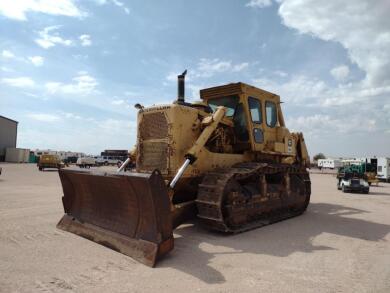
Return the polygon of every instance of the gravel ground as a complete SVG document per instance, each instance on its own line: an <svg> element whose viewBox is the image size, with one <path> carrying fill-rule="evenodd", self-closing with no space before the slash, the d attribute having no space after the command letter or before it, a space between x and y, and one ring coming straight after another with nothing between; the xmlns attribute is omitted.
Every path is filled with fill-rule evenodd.
<svg viewBox="0 0 390 293"><path fill-rule="evenodd" d="M376 187L372 187L369 195L355 194L344 194L336 189L336 180L332 175L312 174L312 201L304 215L259 229L232 236L225 236L204 231L196 222L180 226L175 232L175 249L153 269L140 264L128 257L72 234L55 229L56 224L63 214L61 199L62 193L57 171L39 172L35 165L2 164L3 173L0 177L0 292L157 292L199 292L390 292L390 184L383 183Z"/></svg>

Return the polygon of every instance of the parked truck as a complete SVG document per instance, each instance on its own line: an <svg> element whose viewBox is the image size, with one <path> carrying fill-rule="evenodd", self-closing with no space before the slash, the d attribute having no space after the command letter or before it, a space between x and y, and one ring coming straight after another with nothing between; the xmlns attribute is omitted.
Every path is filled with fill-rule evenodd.
<svg viewBox="0 0 390 293"><path fill-rule="evenodd" d="M81 157L77 159L76 165L80 167L81 168L90 168L96 165L96 161L95 158L91 157Z"/></svg>
<svg viewBox="0 0 390 293"><path fill-rule="evenodd" d="M40 156L37 164L39 171L44 171L44 169L53 168L58 169L58 170L66 166L64 164L57 155L54 155L44 154Z"/></svg>

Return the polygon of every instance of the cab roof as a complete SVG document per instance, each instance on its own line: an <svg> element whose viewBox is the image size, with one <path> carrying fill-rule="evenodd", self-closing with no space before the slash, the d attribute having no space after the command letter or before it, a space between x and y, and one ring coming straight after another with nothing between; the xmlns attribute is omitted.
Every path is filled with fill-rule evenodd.
<svg viewBox="0 0 390 293"><path fill-rule="evenodd" d="M213 87L200 90L200 96L202 100L206 100L224 96L244 94L251 95L258 98L262 98L263 97L276 102L280 102L280 97L275 94L253 86L240 82L232 83L224 85Z"/></svg>

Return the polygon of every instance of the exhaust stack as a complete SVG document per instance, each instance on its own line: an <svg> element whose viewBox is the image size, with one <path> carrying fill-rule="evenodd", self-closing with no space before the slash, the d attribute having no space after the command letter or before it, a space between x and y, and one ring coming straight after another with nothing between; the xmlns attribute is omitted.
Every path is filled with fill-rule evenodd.
<svg viewBox="0 0 390 293"><path fill-rule="evenodd" d="M177 103L185 103L185 75L187 74L187 70L186 70L180 75L178 75L178 94Z"/></svg>

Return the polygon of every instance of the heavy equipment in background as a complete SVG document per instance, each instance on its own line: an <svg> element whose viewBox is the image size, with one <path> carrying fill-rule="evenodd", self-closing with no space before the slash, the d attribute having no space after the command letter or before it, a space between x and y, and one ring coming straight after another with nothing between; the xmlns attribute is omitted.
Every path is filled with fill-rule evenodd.
<svg viewBox="0 0 390 293"><path fill-rule="evenodd" d="M178 76L178 99L171 104L146 107L138 104L138 124L136 162L136 173L71 170L60 170L59 174L64 192L63 203L65 214L58 224L58 228L74 233L130 256L146 265L154 266L157 260L174 248L173 229L188 219L196 216L205 228L218 232L238 233L302 214L308 206L311 192L311 184L308 172L309 158L302 133L291 133L286 127L279 96L243 83L234 83L200 90L201 102L187 103L184 98L185 72ZM126 162L119 170L125 168Z"/></svg>
<svg viewBox="0 0 390 293"><path fill-rule="evenodd" d="M76 162L76 165L81 168L90 168L95 166L96 164L96 159L92 157L79 157Z"/></svg>
<svg viewBox="0 0 390 293"><path fill-rule="evenodd" d="M348 165L338 168L337 178L339 179L338 181L340 182L340 179L346 176L348 177L352 176L363 179L370 185L374 183L376 184L380 181L377 178L377 166L371 163L363 162L362 162L357 164L358 163ZM339 182L338 185L340 185Z"/></svg>
<svg viewBox="0 0 390 293"><path fill-rule="evenodd" d="M57 155L45 154L43 154L39 157L37 165L39 170L40 171L44 171L44 169L53 168L58 170L65 167L64 163L61 160Z"/></svg>
<svg viewBox="0 0 390 293"><path fill-rule="evenodd" d="M365 163L358 165L352 165L346 166L339 168L337 175L337 186L338 190L342 190L344 192L356 192L368 194L369 190L370 183L369 183L367 175L365 171L366 169Z"/></svg>

